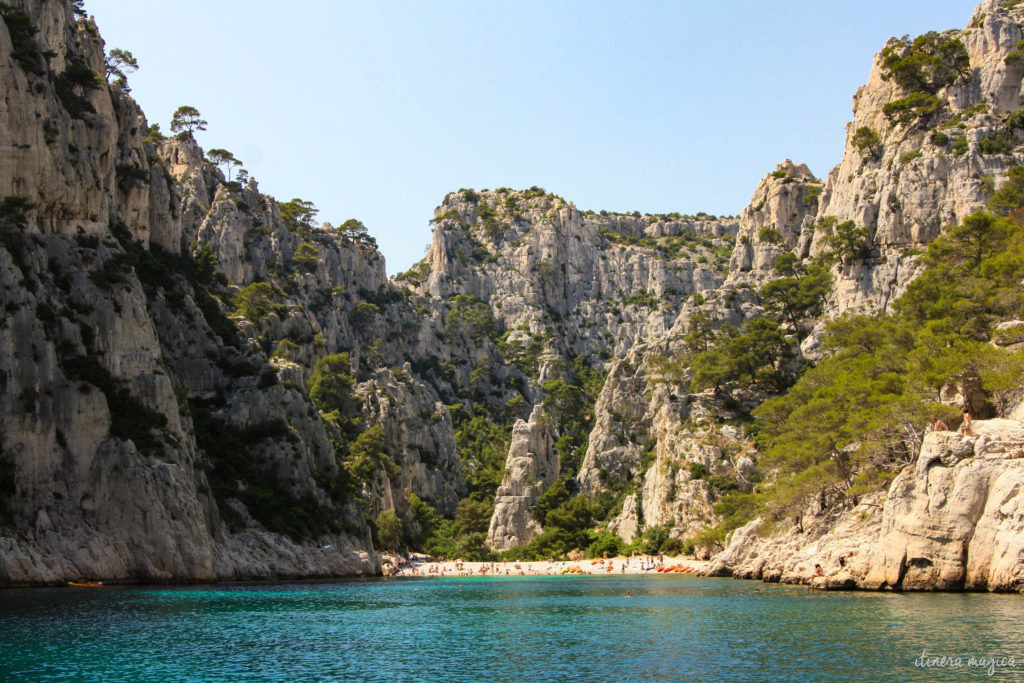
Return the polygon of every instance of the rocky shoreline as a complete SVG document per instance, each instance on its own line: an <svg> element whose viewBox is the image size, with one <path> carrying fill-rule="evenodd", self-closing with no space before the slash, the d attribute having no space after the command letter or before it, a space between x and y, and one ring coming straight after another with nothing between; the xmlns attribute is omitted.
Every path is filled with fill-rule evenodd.
<svg viewBox="0 0 1024 683"><path fill-rule="evenodd" d="M1024 424L1019 419L975 420L972 437L949 431L934 431L925 435L918 460L896 476L887 493L869 497L850 509L804 518L802 532L794 528L776 534L760 519L732 532L726 549L713 558L707 571L712 575L801 584L828 590L974 591L1024 592ZM816 574L815 565L822 566L822 575Z"/></svg>

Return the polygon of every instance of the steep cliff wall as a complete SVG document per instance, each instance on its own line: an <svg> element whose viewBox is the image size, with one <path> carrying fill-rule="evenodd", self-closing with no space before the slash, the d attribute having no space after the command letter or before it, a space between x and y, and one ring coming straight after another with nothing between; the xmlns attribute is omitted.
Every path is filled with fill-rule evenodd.
<svg viewBox="0 0 1024 683"><path fill-rule="evenodd" d="M802 275L813 261L827 263L835 283L824 304L827 318L846 311L882 312L919 272L918 249L983 203L1021 161L1024 59L1013 56L1024 33L1024 9L986 0L964 30L937 36L962 39L966 62L956 77L925 93L928 107L906 108L914 92L889 74L884 56L914 49L894 38L856 95L842 162L821 182L806 166L786 160L762 180L739 218L580 212L571 203L539 188L452 192L435 211L428 257L390 282L381 256L362 226L318 226L303 206L261 194L255 180L229 182L189 134L158 136L124 89L95 79L104 69L103 45L95 26L59 0L23 0L4 6L0 45L0 198L0 276L5 314L0 330L0 582L55 582L77 577L169 581L278 576L326 576L379 570L369 523L388 510L399 514L408 539L420 532L412 495L450 519L469 491L484 508L495 501L487 542L497 550L520 545L542 533L531 509L555 480L603 508L600 526L631 542L656 529L680 544L718 517L714 506L727 491L750 491L765 474L743 425L751 409L786 383L690 394L691 362L716 334L726 344L768 309L761 287L775 279L777 257L792 253ZM781 530L759 521L735 531L715 566L718 573L806 582L815 563L841 568L818 582L835 587L1020 588L1015 483L1020 438L1010 424L990 422L975 440L930 436L925 446L960 455L929 457L853 507L824 496L804 511L802 528ZM798 352L771 369L796 373L804 359L817 357L820 319L783 323L780 334L796 350L807 329L819 324ZM503 469L493 463L470 428L511 441ZM836 238L847 220L856 240Z"/></svg>
<svg viewBox="0 0 1024 683"><path fill-rule="evenodd" d="M824 507L809 511L801 528L771 532L760 520L734 532L728 547L712 562L711 573L791 583L803 583L827 589L962 590L1020 591L1024 586L1024 549L1022 545L1020 485L1024 454L1024 426L1017 420L998 419L974 422L974 437L946 431L933 431L926 436L917 462L900 473L887 492L844 510ZM816 563L824 569L821 575L815 574Z"/></svg>
<svg viewBox="0 0 1024 683"><path fill-rule="evenodd" d="M0 72L6 95L0 130L5 149L0 194L5 197L0 265L5 311L0 359L3 396L0 412L5 487L0 582L49 582L84 576L118 580L204 580L275 575L331 575L373 572L379 567L361 511L330 483L340 475L331 444L304 387L301 369L269 364L267 354L226 318L209 273L198 270L185 245L200 236L200 225L216 224L224 193L223 181L187 135L158 147L143 138L150 128L135 103L119 87L106 85L95 75L104 71L103 45L91 21L75 17L68 3L39 1L6 6L0 40ZM325 258L323 279L336 275ZM247 200L263 202L251 189Z"/></svg>

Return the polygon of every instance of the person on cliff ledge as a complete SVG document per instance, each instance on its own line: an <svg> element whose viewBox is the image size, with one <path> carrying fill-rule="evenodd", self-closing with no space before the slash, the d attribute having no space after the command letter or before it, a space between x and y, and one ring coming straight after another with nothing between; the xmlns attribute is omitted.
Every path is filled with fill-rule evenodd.
<svg viewBox="0 0 1024 683"><path fill-rule="evenodd" d="M823 570L820 564L815 564L814 572L814 576L823 576L824 574Z"/></svg>
<svg viewBox="0 0 1024 683"><path fill-rule="evenodd" d="M972 418L966 407L962 408L963 422L960 428L960 433L966 436L973 436L972 425Z"/></svg>
<svg viewBox="0 0 1024 683"><path fill-rule="evenodd" d="M948 431L948 427L941 419L937 419L933 426L933 431Z"/></svg>

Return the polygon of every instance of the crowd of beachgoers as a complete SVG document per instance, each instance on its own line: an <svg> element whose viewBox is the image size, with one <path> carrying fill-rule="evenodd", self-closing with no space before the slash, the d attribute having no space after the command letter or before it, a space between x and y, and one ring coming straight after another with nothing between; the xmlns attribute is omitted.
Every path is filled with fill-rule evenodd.
<svg viewBox="0 0 1024 683"><path fill-rule="evenodd" d="M394 555L385 555L383 562L385 575L408 577L526 576L549 575L595 575L681 573L701 574L708 563L688 557L668 557L661 555L641 555L594 559L554 559L535 561L506 561L484 562L455 559L435 558L424 555L413 554L406 558Z"/></svg>

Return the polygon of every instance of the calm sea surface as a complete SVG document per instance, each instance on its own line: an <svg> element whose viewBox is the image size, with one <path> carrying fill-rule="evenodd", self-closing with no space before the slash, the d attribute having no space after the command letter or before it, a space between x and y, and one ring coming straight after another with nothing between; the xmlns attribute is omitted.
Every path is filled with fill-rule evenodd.
<svg viewBox="0 0 1024 683"><path fill-rule="evenodd" d="M557 577L379 580L305 584L242 585L180 588L20 589L0 591L0 681L60 679L107 681L363 680L528 681L564 680L645 681L676 680L1024 680L1024 596L976 594L907 595L809 592L804 588L685 576ZM930 657L961 657L962 661L921 668L923 650ZM968 661L968 657L998 658L994 665ZM1021 662L1013 668L1002 657Z"/></svg>

